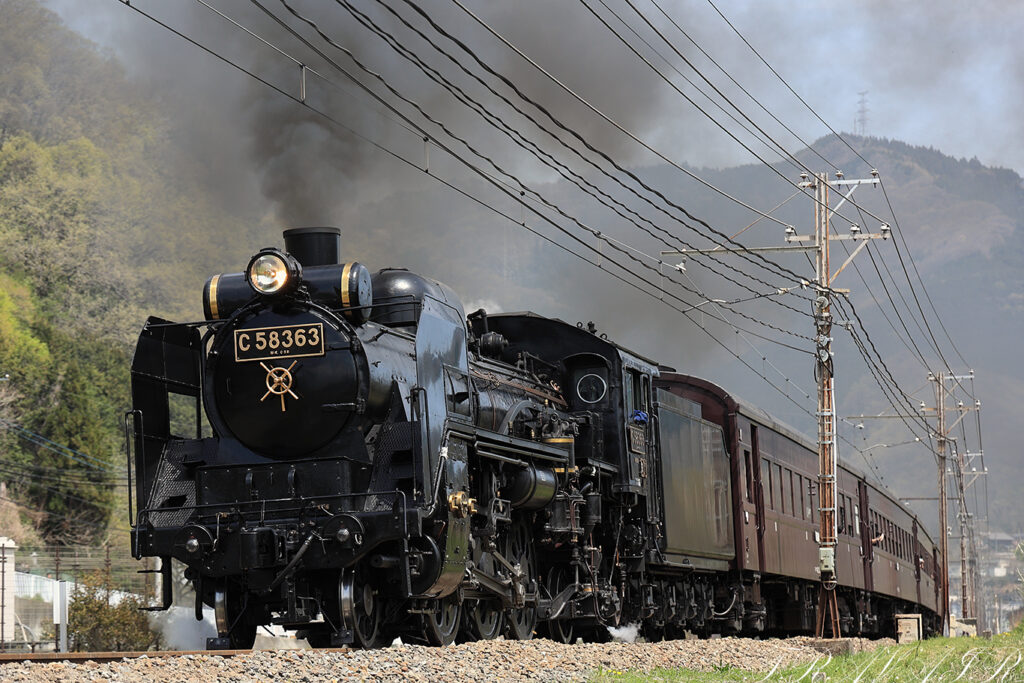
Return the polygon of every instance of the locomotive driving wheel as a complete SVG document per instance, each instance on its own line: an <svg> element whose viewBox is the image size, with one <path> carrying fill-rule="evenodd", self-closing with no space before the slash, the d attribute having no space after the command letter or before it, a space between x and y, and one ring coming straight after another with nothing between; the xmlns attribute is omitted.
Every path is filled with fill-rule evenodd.
<svg viewBox="0 0 1024 683"><path fill-rule="evenodd" d="M555 641L569 644L573 643L576 635L575 623L570 619L564 618L568 612L569 607L567 603L563 608L561 614L562 618L551 619L545 622L548 636ZM564 567L552 567L548 572L545 584L552 599L574 582L570 568Z"/></svg>
<svg viewBox="0 0 1024 683"><path fill-rule="evenodd" d="M352 630L354 643L365 649L373 649L381 646L382 637L381 618L383 610L383 601L376 595L373 587L366 578L364 572L358 569L347 569L343 571L339 585L339 602L345 627Z"/></svg>
<svg viewBox="0 0 1024 683"><path fill-rule="evenodd" d="M436 601L436 611L424 615L424 634L430 644L437 646L445 646L453 643L458 632L462 611L462 606L457 595L454 593Z"/></svg>
<svg viewBox="0 0 1024 683"><path fill-rule="evenodd" d="M531 640L537 623L536 598L537 587L536 576L536 566L531 528L523 519L512 522L506 537L504 558L515 568L520 577L512 582L523 591L521 607L514 607L506 611L505 618L506 637L515 640Z"/></svg>
<svg viewBox="0 0 1024 683"><path fill-rule="evenodd" d="M504 624L504 614L500 606L492 600L477 600L466 605L463 618L465 625L465 630L469 640L492 640L501 635Z"/></svg>
<svg viewBox="0 0 1024 683"><path fill-rule="evenodd" d="M499 602L492 599L467 600L463 606L462 624L461 629L463 638L468 641L491 640L501 635L504 625L504 614ZM487 574L493 574L497 563L492 553L484 552L478 563L479 568Z"/></svg>

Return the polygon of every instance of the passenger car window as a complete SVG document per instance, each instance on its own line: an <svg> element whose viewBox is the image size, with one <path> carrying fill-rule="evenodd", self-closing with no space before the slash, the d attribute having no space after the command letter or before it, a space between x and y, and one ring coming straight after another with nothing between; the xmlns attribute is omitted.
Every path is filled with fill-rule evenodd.
<svg viewBox="0 0 1024 683"><path fill-rule="evenodd" d="M753 474L752 469L751 454L749 450L745 450L744 453L745 476L746 498L748 502L753 502Z"/></svg>
<svg viewBox="0 0 1024 683"><path fill-rule="evenodd" d="M783 493L783 477L781 465L775 465L775 485L777 488L776 497L778 508L781 512L785 513L785 499Z"/></svg>

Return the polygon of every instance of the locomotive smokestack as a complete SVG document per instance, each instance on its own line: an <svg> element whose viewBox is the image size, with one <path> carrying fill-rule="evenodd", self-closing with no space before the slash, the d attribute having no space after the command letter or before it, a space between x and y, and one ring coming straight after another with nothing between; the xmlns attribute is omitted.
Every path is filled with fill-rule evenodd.
<svg viewBox="0 0 1024 683"><path fill-rule="evenodd" d="M303 267L307 267L340 264L340 229L335 227L305 227L288 229L283 232L286 251L296 258Z"/></svg>

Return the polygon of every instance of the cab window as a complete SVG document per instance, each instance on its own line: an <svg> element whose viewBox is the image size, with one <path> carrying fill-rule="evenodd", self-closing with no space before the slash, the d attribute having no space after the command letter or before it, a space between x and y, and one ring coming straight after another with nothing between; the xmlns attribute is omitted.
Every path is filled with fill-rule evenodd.
<svg viewBox="0 0 1024 683"><path fill-rule="evenodd" d="M575 371L572 376L572 386L570 390L573 396L573 402L581 409L592 409L606 400L608 391L607 371L603 368L582 368Z"/></svg>
<svg viewBox="0 0 1024 683"><path fill-rule="evenodd" d="M641 399L641 390L639 374L635 371L631 370L627 370L624 379L624 393L626 412L627 418L631 416L638 407L638 404Z"/></svg>
<svg viewBox="0 0 1024 683"><path fill-rule="evenodd" d="M626 370L624 374L623 390L624 396L624 404L626 411L626 417L631 421L635 411L639 410L646 413L650 412L650 378L635 370Z"/></svg>

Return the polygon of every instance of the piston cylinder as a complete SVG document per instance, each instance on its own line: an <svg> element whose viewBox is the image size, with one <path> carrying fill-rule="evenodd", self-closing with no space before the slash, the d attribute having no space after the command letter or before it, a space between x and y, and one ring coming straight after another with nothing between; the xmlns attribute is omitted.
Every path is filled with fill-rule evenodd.
<svg viewBox="0 0 1024 683"><path fill-rule="evenodd" d="M510 500L512 507L533 510L545 507L553 500L557 489L557 482L555 474L552 470L545 468L539 468L532 464L520 470L512 477L511 482L503 489L503 496Z"/></svg>

